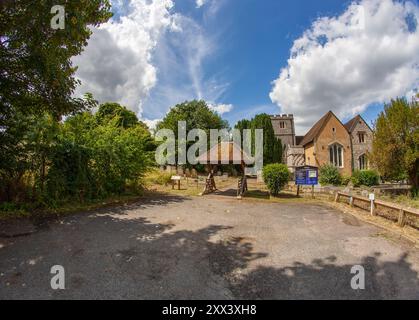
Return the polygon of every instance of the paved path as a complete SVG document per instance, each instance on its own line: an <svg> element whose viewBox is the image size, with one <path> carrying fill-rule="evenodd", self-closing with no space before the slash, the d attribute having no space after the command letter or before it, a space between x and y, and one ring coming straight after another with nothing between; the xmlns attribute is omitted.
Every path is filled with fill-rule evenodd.
<svg viewBox="0 0 419 320"><path fill-rule="evenodd" d="M169 196L161 199L151 199L114 209L104 209L89 213L82 213L39 224L35 233L13 238L0 238L0 299L18 298L65 299L85 298L138 299L225 299L236 298L255 299L326 298L339 299L402 298L419 299L419 252L408 244L395 239L383 230L361 222L352 217L316 203L273 203L244 201L214 196L187 198ZM65 268L66 290L53 291L50 286L50 267L58 264ZM357 263L365 267L365 290L351 290L351 268Z"/></svg>

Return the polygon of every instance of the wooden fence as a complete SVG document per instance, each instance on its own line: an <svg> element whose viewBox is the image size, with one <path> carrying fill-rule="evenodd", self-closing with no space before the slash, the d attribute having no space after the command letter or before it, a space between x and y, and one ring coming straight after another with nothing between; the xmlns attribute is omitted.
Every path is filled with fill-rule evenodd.
<svg viewBox="0 0 419 320"><path fill-rule="evenodd" d="M356 200L361 202L368 203L369 207L370 214L373 216L377 215L377 206L385 207L398 212L397 221L398 225L402 227L406 225L407 217L409 214L419 220L419 210L412 208L405 208L400 205L379 200L374 197L370 198L367 198L355 195L343 193L344 192L337 192L335 198L335 202L339 201L340 197L348 198L349 204L352 208L354 205L354 201ZM360 207L364 209L364 207Z"/></svg>

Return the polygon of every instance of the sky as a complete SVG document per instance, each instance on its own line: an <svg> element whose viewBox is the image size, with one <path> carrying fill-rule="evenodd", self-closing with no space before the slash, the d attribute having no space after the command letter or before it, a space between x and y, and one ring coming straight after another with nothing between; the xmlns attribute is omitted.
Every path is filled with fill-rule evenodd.
<svg viewBox="0 0 419 320"><path fill-rule="evenodd" d="M418 88L419 80L419 6L418 1L374 0L347 1L335 0L112 0L113 19L93 30L93 34L84 52L72 61L78 66L77 76L82 82L75 94L80 95L90 91L99 102L112 101L118 102L132 110L151 127L165 115L171 107L186 100L203 99L232 126L241 119L249 119L258 113L279 114L294 114L297 134L302 135L330 109L344 122L359 113L371 124L383 108L383 104L398 96L412 97Z"/></svg>

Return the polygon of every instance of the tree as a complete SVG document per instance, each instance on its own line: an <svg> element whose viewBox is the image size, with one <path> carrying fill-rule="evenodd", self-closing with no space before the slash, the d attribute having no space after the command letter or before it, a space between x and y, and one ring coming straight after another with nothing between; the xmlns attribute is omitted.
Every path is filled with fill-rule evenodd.
<svg viewBox="0 0 419 320"><path fill-rule="evenodd" d="M51 161L51 152L57 143L57 136L59 135L61 123L50 113L46 112L41 112L37 114L29 114L18 109L15 109L13 117L7 118L0 130L0 201L17 201L32 199L38 194L43 192L44 188L47 171ZM92 103L92 98L88 94L82 102L86 106L83 108L89 108Z"/></svg>
<svg viewBox="0 0 419 320"><path fill-rule="evenodd" d="M25 115L17 113L14 122L10 122L5 136L9 142L5 153L0 152L0 201L12 202L16 205L23 204L33 206L55 206L66 201L81 201L106 197L110 195L141 191L142 178L147 170L153 165L155 145L150 133L142 122L132 123L129 127L124 127L118 115L105 117L106 121L99 121L91 111L83 111L70 116L63 122L59 122L49 113L45 112L38 115ZM120 111L129 111L121 107Z"/></svg>
<svg viewBox="0 0 419 320"><path fill-rule="evenodd" d="M248 129L252 129L252 122L250 120L244 119L239 121L238 121L236 125L235 124L235 129L238 129L240 131L241 137L241 141L243 141L243 130Z"/></svg>
<svg viewBox="0 0 419 320"><path fill-rule="evenodd" d="M418 100L413 99L410 103L404 98L397 98L384 106L384 110L380 114L375 123L375 129L373 143L373 148L371 156L371 160L382 176L386 179L390 179L399 180L407 177L412 187L412 193L417 195L419 188L419 105Z"/></svg>
<svg viewBox="0 0 419 320"><path fill-rule="evenodd" d="M243 141L243 129L252 129L252 153L255 149L254 143L255 139L255 129L263 129L263 154L264 164L278 163L282 162L282 144L281 140L276 138L275 135L270 116L266 114L258 114L250 121L245 119L240 121L236 124L235 128L240 130L242 139Z"/></svg>
<svg viewBox="0 0 419 320"><path fill-rule="evenodd" d="M112 103L108 102L100 105L99 109L96 114L96 118L99 123L104 123L109 121L114 118L117 118L117 123L124 128L128 128L140 124L140 122L134 112L129 110L125 107L124 107L117 103Z"/></svg>
<svg viewBox="0 0 419 320"><path fill-rule="evenodd" d="M222 119L219 114L209 108L206 102L202 100L198 101L194 100L185 102L172 107L162 121L157 124L156 129L157 131L161 129L168 129L174 131L176 142L178 145L178 121L186 121L186 135L188 135L189 131L193 129L199 129L204 130L209 138L211 129L228 129L228 122ZM187 151L194 141L188 141L186 145ZM178 151L176 147L176 159L178 155ZM209 140L208 142L208 148L209 146Z"/></svg>
<svg viewBox="0 0 419 320"><path fill-rule="evenodd" d="M144 174L153 164L153 148L151 148L152 139L149 131L140 122L126 128L121 125L121 120L118 116L106 118L107 121L100 122L93 113L85 111L74 115L66 119L64 123L60 125L60 131L57 137L57 141L50 152L50 165L46 179L47 183L47 200L51 202L75 199L79 201L106 197L115 194L121 194L127 191L137 192Z"/></svg>
<svg viewBox="0 0 419 320"><path fill-rule="evenodd" d="M170 110L161 122L156 125L157 130L164 129L169 129L174 131L176 138L178 134L178 121L185 121L187 133L192 129L201 129L207 132L209 137L209 129L228 129L228 123L224 120L214 111L210 109L205 101L201 100L200 101L194 100L178 104L172 108Z"/></svg>
<svg viewBox="0 0 419 320"><path fill-rule="evenodd" d="M111 6L108 0L89 0L65 1L65 27L62 31L52 29L50 23L53 16L50 9L58 3L52 0L22 0L20 1L3 1L0 7L0 28L1 32L0 45L0 120L6 116L12 116L16 110L33 113L48 111L57 117L83 107L80 100L71 97L78 82L74 76L76 69L72 63L71 58L80 54L86 45L91 33L89 26L96 26L107 21L112 15L110 11Z"/></svg>
<svg viewBox="0 0 419 320"><path fill-rule="evenodd" d="M114 123L117 126L126 129L132 128L141 127L142 131L147 131L148 133L148 128L146 124L139 120L134 112L119 104L114 102L108 102L101 105L95 115L96 122L100 125L105 125L110 122ZM150 134L147 134L148 138L143 141L144 143L145 150L150 151L155 151L156 145Z"/></svg>

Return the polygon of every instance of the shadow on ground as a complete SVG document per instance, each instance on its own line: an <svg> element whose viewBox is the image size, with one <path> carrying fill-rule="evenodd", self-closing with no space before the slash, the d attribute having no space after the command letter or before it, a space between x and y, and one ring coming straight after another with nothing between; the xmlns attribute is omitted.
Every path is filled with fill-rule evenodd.
<svg viewBox="0 0 419 320"><path fill-rule="evenodd" d="M404 255L396 261L381 261L379 253L363 257L360 264L365 268L365 290L354 291L350 286L352 265L340 263L336 257L320 257L310 263L295 262L288 266L270 266L266 259L270 256L265 252L255 252L252 242L245 238L226 236L226 232L233 227L222 225L212 225L196 230L175 230L176 222L170 220L156 224L143 217L131 216L127 211L143 207L166 205L170 203L187 200L181 197L168 196L163 199L150 199L115 209L105 208L93 214L69 217L45 230L11 243L0 249L0 297L5 298L37 298L94 299L98 298L121 299L285 299L382 299L419 297L418 273L414 271ZM63 291L51 291L49 269L56 264L64 265L68 279L67 289Z"/></svg>

